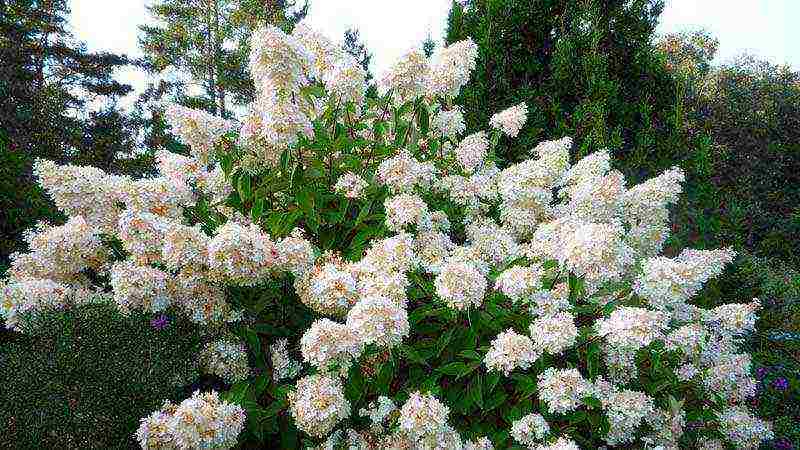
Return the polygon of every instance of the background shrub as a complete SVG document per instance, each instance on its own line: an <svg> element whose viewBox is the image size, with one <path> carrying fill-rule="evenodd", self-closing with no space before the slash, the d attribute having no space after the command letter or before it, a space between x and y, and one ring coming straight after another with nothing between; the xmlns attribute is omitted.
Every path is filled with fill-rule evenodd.
<svg viewBox="0 0 800 450"><path fill-rule="evenodd" d="M24 334L7 332L0 353L0 377L4 384L0 394L0 422L5 430L0 438L0 448L49 448L86 449L139 448L133 437L141 418L158 409L165 399L181 400L186 396L184 387L196 379L194 358L199 346L199 333L194 325L183 319L170 317L167 325L160 329L151 325L152 317L136 313L124 318L113 305L102 303L84 305L67 310L46 312L26 325Z"/></svg>

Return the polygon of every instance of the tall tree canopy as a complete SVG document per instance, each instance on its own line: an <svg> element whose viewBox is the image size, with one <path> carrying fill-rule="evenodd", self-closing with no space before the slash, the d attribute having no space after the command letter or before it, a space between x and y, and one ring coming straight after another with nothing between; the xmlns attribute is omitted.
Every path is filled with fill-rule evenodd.
<svg viewBox="0 0 800 450"><path fill-rule="evenodd" d="M684 149L676 146L676 135L673 130L675 79L664 70L663 60L652 44L658 18L663 8L662 0L472 0L465 2L454 2L449 16L446 37L447 44L470 37L480 46L478 67L471 83L463 90L458 102L464 109L468 129L475 130L487 127L490 113L524 101L529 109L529 120L518 142L500 157L512 160L519 159L540 140L570 135L575 137L579 151L583 154L601 148L610 148L629 169L629 174L638 178L647 175L631 168L640 167L657 171Z"/></svg>
<svg viewBox="0 0 800 450"><path fill-rule="evenodd" d="M131 91L131 87L114 80L114 70L129 64L127 57L103 52L91 52L68 31L69 8L67 0L16 0L11 2L0 2L0 127L0 231L3 237L0 243L0 272L4 270L10 252L19 250L22 231L41 219L57 220L58 216L50 203L32 181L31 168L34 158L40 157L63 162L75 162L76 158L88 160L102 168L109 169L115 152L129 150L133 143L133 131L116 107L115 100ZM88 106L106 103L103 112L90 113Z"/></svg>
<svg viewBox="0 0 800 450"><path fill-rule="evenodd" d="M193 102L219 116L230 116L230 105L250 103L254 97L254 89L247 66L249 50L249 37L253 29L268 23L276 24L288 29L304 17L308 8L307 2L299 8L296 1L284 0L271 1L255 0L160 0L147 7L157 24L141 26L140 44L145 54L145 62L149 72L158 73L171 68L184 78L175 86L185 92L187 87L202 91L202 96Z"/></svg>

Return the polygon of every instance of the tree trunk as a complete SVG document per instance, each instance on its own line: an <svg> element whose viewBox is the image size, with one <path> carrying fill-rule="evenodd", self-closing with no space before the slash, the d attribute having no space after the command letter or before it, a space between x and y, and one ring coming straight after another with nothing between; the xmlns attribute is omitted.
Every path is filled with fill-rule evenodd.
<svg viewBox="0 0 800 450"><path fill-rule="evenodd" d="M222 33L220 29L220 17L219 4L220 0L214 0L214 49L215 51L214 66L216 70L216 89L218 100L219 115L223 118L226 114L226 95L222 80L222 73L223 68L222 61Z"/></svg>

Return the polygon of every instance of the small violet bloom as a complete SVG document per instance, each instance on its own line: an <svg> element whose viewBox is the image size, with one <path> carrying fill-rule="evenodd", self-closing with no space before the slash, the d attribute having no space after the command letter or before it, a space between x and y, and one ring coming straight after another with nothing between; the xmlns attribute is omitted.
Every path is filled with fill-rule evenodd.
<svg viewBox="0 0 800 450"><path fill-rule="evenodd" d="M782 377L775 380L774 379L773 386L777 389L783 391L788 389L789 387L789 383L787 379Z"/></svg>
<svg viewBox="0 0 800 450"><path fill-rule="evenodd" d="M155 329L159 330L163 330L165 328L169 325L169 318L165 315L161 315L151 320L151 326Z"/></svg>

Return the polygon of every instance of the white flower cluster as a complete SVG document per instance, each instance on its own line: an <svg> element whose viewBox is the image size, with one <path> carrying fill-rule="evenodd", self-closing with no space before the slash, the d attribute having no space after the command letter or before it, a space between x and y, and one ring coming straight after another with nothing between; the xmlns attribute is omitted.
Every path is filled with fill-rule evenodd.
<svg viewBox="0 0 800 450"><path fill-rule="evenodd" d="M456 42L446 47L439 48L434 54L431 59L426 81L428 94L433 96L450 97L457 96L462 87L467 84L472 72L476 67L476 62L478 54L478 46L469 38L465 40Z"/></svg>
<svg viewBox="0 0 800 450"><path fill-rule="evenodd" d="M489 142L485 131L482 131L468 135L464 138L455 149L455 156L462 169L467 173L473 173L478 167L482 165L489 149Z"/></svg>
<svg viewBox="0 0 800 450"><path fill-rule="evenodd" d="M525 103L520 104L509 108L492 116L490 123L491 127L500 130L509 137L516 137L527 119L528 109Z"/></svg>
<svg viewBox="0 0 800 450"><path fill-rule="evenodd" d="M124 177L110 175L97 168L68 165L59 165L51 161L43 160L37 160L34 165L33 170L39 184L51 198L57 207L67 215L73 217L82 216L90 226L95 227L102 233L112 233L116 230L119 214L123 211L119 205L122 201L121 193L132 180Z"/></svg>
<svg viewBox="0 0 800 450"><path fill-rule="evenodd" d="M364 344L350 327L335 322L329 319L324 318L315 321L302 337L300 342L303 359L323 371L330 370L336 367L346 374L353 360L360 355Z"/></svg>
<svg viewBox="0 0 800 450"><path fill-rule="evenodd" d="M298 380L294 390L289 395L290 410L298 428L315 437L322 437L326 435L341 421L350 416L350 405L344 395L343 388L340 380L323 374L316 374L307 376Z"/></svg>
<svg viewBox="0 0 800 450"><path fill-rule="evenodd" d="M590 382L584 379L577 369L557 369L550 367L538 376L538 380L539 398L545 402L549 411L554 414L561 413L561 414L573 411L582 403L584 398L591 396L594 392L594 388Z"/></svg>
<svg viewBox="0 0 800 450"><path fill-rule="evenodd" d="M414 227L421 230L431 229L431 217L426 203L417 195L403 193L395 196L387 198L384 204L386 212L386 225L391 231L398 232Z"/></svg>
<svg viewBox="0 0 800 450"><path fill-rule="evenodd" d="M490 349L486 354L484 358L484 363L489 371L498 371L508 375L517 368L527 370L540 355L533 342L529 337L519 334L510 329L498 335L492 342Z"/></svg>
<svg viewBox="0 0 800 450"><path fill-rule="evenodd" d="M88 268L99 266L102 262L102 244L96 229L86 222L82 216L76 216L69 219L63 226L52 226L41 223L25 235L30 252L23 254L11 254L11 265L9 272L12 277L18 279L32 278L49 279L60 282L68 283L81 281L81 272Z"/></svg>
<svg viewBox="0 0 800 450"><path fill-rule="evenodd" d="M539 414L531 413L514 422L511 429L511 436L518 442L527 446L533 446L540 442L544 441L550 431L550 427L544 418Z"/></svg>
<svg viewBox="0 0 800 450"><path fill-rule="evenodd" d="M171 103L165 110L165 117L168 124L181 141L191 148L193 157L202 165L207 164L210 158L210 153L216 143L233 127L231 122L200 110L188 108Z"/></svg>
<svg viewBox="0 0 800 450"><path fill-rule="evenodd" d="M728 439L731 442L739 448L748 450L758 448L762 441L772 439L774 435L770 424L752 415L746 408L739 406L733 406L725 409L717 416L720 423L720 430Z"/></svg>
<svg viewBox="0 0 800 450"><path fill-rule="evenodd" d="M201 393L197 391L191 397L176 405L166 400L162 409L142 419L136 434L137 440L144 450L160 450L169 449L180 450L201 449L229 449L234 447L245 423L245 412L241 407L221 400L216 392Z"/></svg>
<svg viewBox="0 0 800 450"><path fill-rule="evenodd" d="M351 172L347 172L340 177L334 186L335 191L350 199L357 199L362 197L364 190L368 187L368 183L361 177Z"/></svg>
<svg viewBox="0 0 800 450"><path fill-rule="evenodd" d="M230 384L246 380L250 375L250 370L249 366L246 345L233 339L227 338L207 343L201 352L199 358L201 367L205 373L216 375Z"/></svg>
<svg viewBox="0 0 800 450"><path fill-rule="evenodd" d="M0 284L0 317L4 318L5 326L9 329L18 329L21 317L27 313L36 314L49 308L62 309L74 303L79 303L85 300L86 296L74 292L68 287L48 279L35 279L31 278Z"/></svg>
<svg viewBox="0 0 800 450"><path fill-rule="evenodd" d="M640 296L648 300L651 306L657 309L671 311L677 309L681 311L686 301L695 295L710 278L717 276L721 273L726 264L730 263L736 254L730 250L685 250L677 258L655 257L646 259L643 263L642 272L634 284L634 291Z"/></svg>
<svg viewBox="0 0 800 450"><path fill-rule="evenodd" d="M599 396L609 422L610 428L606 441L611 445L617 445L631 442L636 438L635 434L641 424L655 413L655 407L652 399L644 393L628 390L618 390L612 386L607 389L602 389Z"/></svg>
<svg viewBox="0 0 800 450"><path fill-rule="evenodd" d="M284 338L278 340L270 346L270 354L273 372L273 380L277 382L282 380L295 378L299 374L302 367L301 363L293 359L290 355L288 349L288 340Z"/></svg>
<svg viewBox="0 0 800 450"><path fill-rule="evenodd" d="M462 111L457 106L452 109L439 111L432 119L432 128L441 136L453 139L464 132L466 128Z"/></svg>
<svg viewBox="0 0 800 450"><path fill-rule="evenodd" d="M436 290L436 294L452 308L462 310L481 306L487 287L487 281L485 276L473 263L456 260L445 264L436 278L434 283Z"/></svg>

